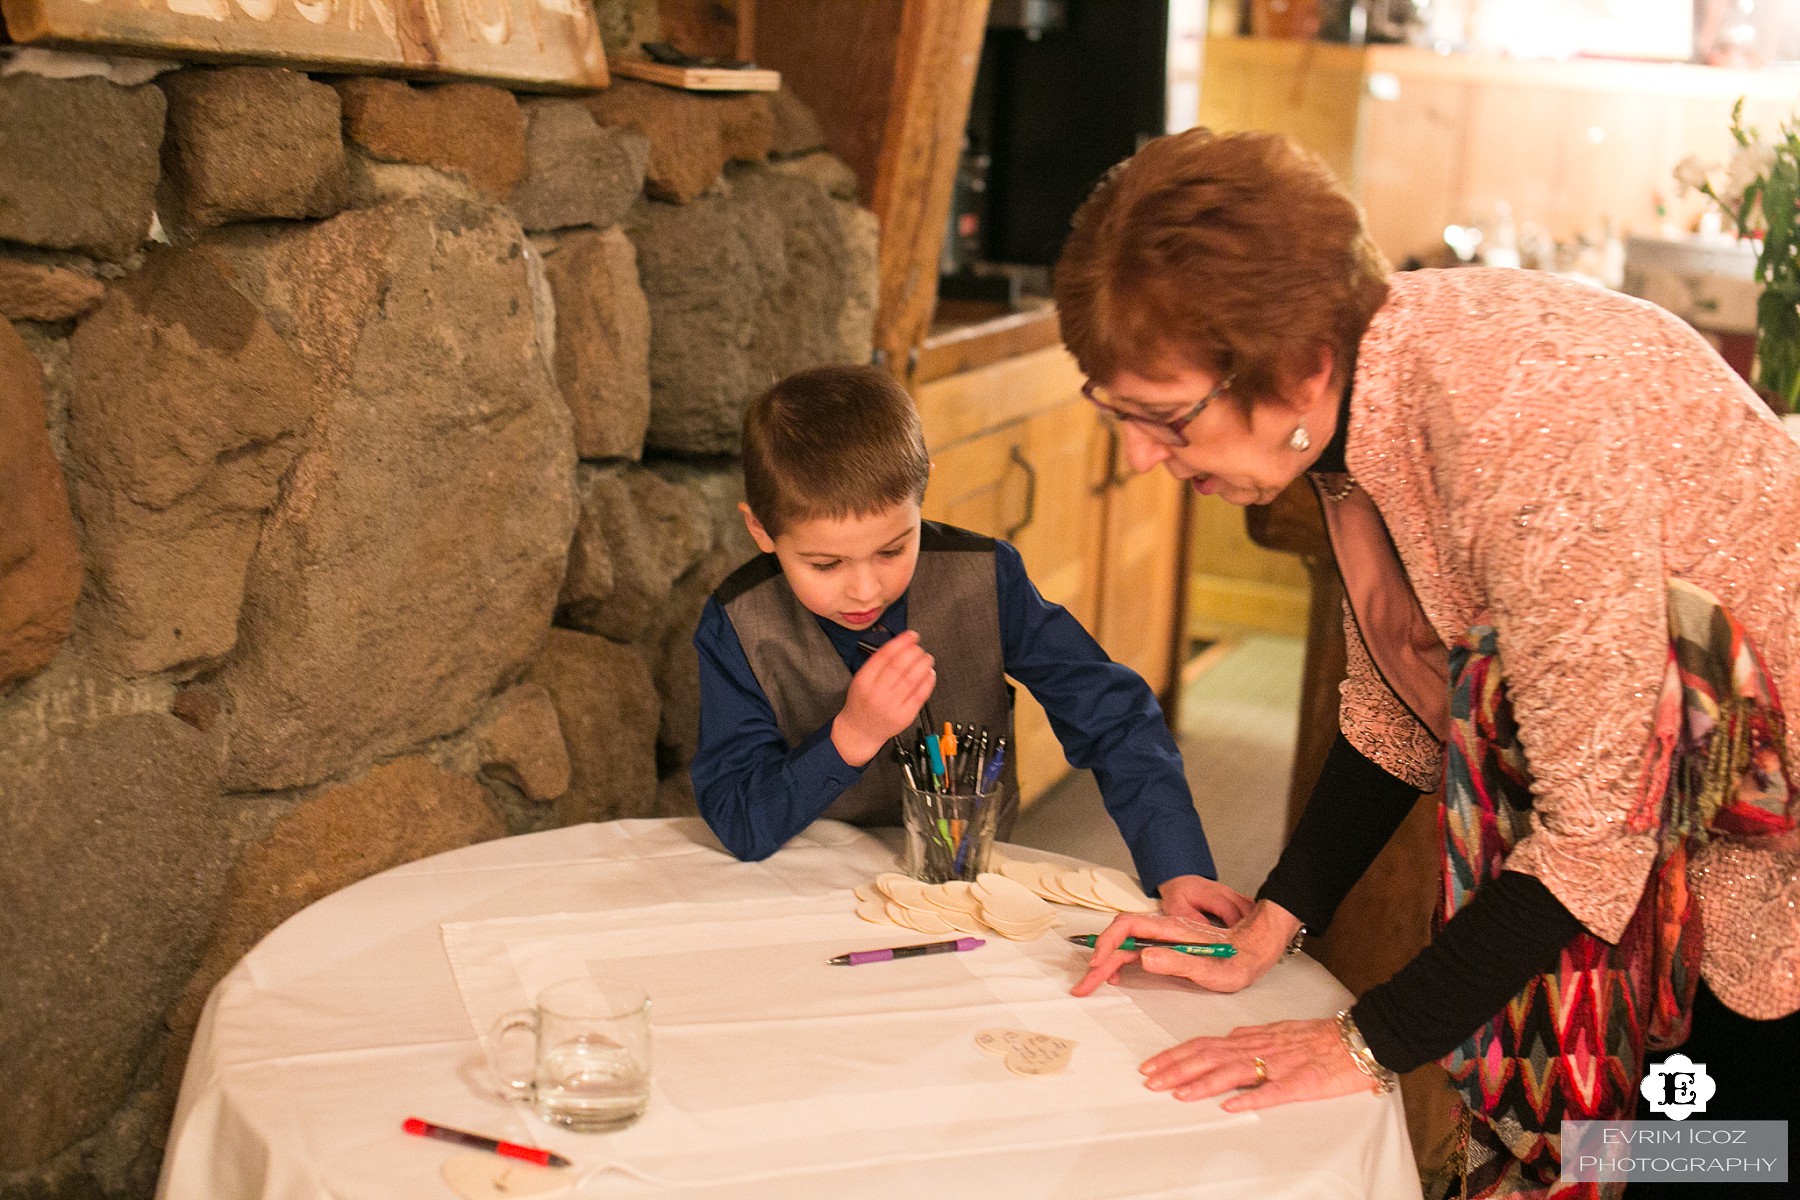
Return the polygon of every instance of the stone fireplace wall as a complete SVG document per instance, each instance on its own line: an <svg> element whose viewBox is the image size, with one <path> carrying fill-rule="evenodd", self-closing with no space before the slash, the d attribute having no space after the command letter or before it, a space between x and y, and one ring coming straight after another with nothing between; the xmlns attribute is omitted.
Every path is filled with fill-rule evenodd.
<svg viewBox="0 0 1800 1200"><path fill-rule="evenodd" d="M847 168L821 151L816 121L789 96L697 96L624 81L593 97L530 97L483 85L318 77L270 67L174 67L20 54L0 80L0 429L0 1154L0 1198L149 1196L194 1023L213 984L260 937L307 903L385 867L480 840L588 820L693 812L685 768L695 742L697 695L690 635L705 595L751 550L738 518L737 427L743 402L779 375L815 363L869 359L877 236Z"/></svg>

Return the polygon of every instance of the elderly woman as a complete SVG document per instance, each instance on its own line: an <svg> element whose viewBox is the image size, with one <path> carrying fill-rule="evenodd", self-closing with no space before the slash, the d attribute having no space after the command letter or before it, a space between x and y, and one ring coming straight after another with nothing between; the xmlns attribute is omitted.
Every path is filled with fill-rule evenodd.
<svg viewBox="0 0 1800 1200"><path fill-rule="evenodd" d="M1651 305L1540 273L1467 269L1390 275L1351 201L1318 161L1279 136L1194 131L1153 141L1103 182L1078 214L1054 279L1064 338L1089 378L1088 396L1120 424L1130 461L1237 504L1267 503L1304 473L1316 488L1345 584L1349 668L1337 738L1303 818L1224 960L1118 948L1123 937L1192 938L1184 923L1157 916L1120 917L1100 941L1076 995L1088 994L1132 963L1221 992L1252 986L1306 930L1318 931L1421 794L1442 787L1443 877L1436 937L1411 963L1334 1020L1284 1022L1186 1042L1144 1063L1148 1086L1191 1100L1233 1091L1227 1110L1392 1088L1397 1073L1442 1058L1466 1107L1461 1145L1438 1185L1459 1196L1545 1193L1558 1179L1560 1120L1632 1117L1648 1051L1704 1038L1708 1052L1780 1064L1771 1073L1793 1095L1795 1012L1800 1005L1800 847L1785 764L1800 763L1800 723L1784 729L1779 697L1800 695L1800 451L1765 407L1691 329ZM1785 1117L1796 1106L1715 1071L1720 1102L1735 1085L1744 1116Z"/></svg>

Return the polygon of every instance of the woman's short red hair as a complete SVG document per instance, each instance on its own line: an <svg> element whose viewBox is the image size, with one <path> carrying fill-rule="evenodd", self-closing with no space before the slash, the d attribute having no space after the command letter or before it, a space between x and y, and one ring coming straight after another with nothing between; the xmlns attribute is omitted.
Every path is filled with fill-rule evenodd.
<svg viewBox="0 0 1800 1200"><path fill-rule="evenodd" d="M1195 129L1154 140L1106 176L1078 211L1054 274L1054 292L1065 343L1089 377L1104 384L1124 371L1155 378L1184 367L1234 375L1232 393L1245 402L1267 397L1318 370L1320 349L1330 349L1335 372L1347 369L1368 323L1386 298L1388 265L1369 237L1359 208L1319 158L1281 135L1254 132L1221 134Z"/></svg>

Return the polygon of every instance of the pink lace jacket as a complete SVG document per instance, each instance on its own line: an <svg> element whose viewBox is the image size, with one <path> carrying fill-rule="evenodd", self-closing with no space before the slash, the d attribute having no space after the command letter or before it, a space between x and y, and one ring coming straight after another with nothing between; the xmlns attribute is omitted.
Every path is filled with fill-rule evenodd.
<svg viewBox="0 0 1800 1200"><path fill-rule="evenodd" d="M1800 765L1800 449L1754 395L1686 324L1646 303L1535 272L1468 270L1400 274L1359 347L1346 458L1350 472L1380 510L1427 620L1446 644L1482 620L1493 624L1534 782L1532 831L1516 845L1505 866L1537 876L1596 936L1616 941L1635 908L1655 854L1652 838L1626 830L1626 815L1643 786L1648 739L1667 656L1665 580L1676 576L1709 590L1743 622L1789 706L1786 745L1790 779ZM1766 1019L1800 1006L1800 848L1792 838L1780 845L1711 844L1689 872L1706 928L1703 974L1720 998L1747 1015ZM1351 626L1341 725L1351 744L1391 773L1427 791L1441 784L1442 748L1384 685Z"/></svg>

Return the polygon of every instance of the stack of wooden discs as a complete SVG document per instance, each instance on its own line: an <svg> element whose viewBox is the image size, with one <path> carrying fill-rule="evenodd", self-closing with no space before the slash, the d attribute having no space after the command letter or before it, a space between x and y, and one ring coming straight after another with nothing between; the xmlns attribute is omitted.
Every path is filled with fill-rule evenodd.
<svg viewBox="0 0 1800 1200"><path fill-rule="evenodd" d="M996 871L981 874L976 880L929 884L892 871L855 890L857 916L872 923L891 924L929 934L980 934L990 931L1013 940L1032 940L1064 924L1053 903L1107 912L1155 912L1157 907L1124 872L1099 867L1063 868L1050 863L996 858Z"/></svg>

